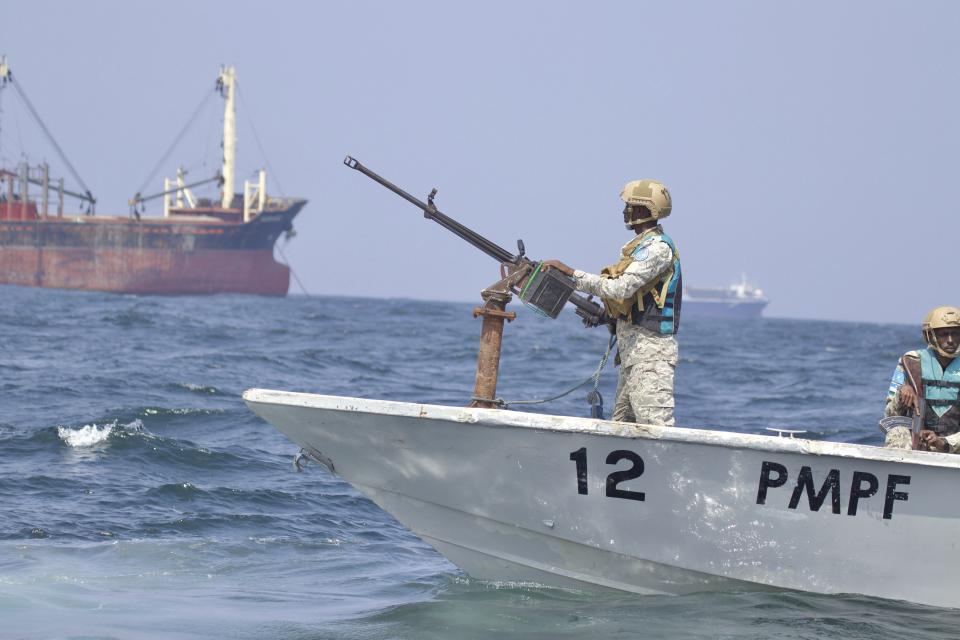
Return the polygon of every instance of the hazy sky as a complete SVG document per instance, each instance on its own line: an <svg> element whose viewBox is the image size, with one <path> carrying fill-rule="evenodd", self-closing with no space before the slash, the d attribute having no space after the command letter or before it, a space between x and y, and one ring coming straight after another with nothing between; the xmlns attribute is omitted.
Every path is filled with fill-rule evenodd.
<svg viewBox="0 0 960 640"><path fill-rule="evenodd" d="M120 213L206 94L211 94L220 63L235 64L241 91L238 150L242 177L269 162L271 191L310 199L284 252L309 293L470 300L499 276L496 264L421 216L419 211L341 163L347 153L422 198L436 186L440 209L512 251L521 236L531 257L552 257L592 272L615 260L629 234L622 226L620 189L627 180L649 177L665 181L674 197L674 213L664 224L679 245L687 285L727 285L745 273L773 298L767 315L916 323L932 305L960 302L955 263L960 230L955 189L960 138L960 89L955 68L960 57L960 4L952 2L314 2L31 2L5 3L0 18L0 52L99 202L99 213ZM221 102L214 98L147 191L158 191L180 163L191 169L190 180L212 175L218 167ZM8 166L21 155L60 166L12 90L1 96L0 155Z"/></svg>

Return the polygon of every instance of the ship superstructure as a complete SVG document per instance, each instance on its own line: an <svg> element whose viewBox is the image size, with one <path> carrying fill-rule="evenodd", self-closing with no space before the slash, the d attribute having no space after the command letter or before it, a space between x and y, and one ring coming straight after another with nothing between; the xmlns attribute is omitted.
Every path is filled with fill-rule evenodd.
<svg viewBox="0 0 960 640"><path fill-rule="evenodd" d="M689 316L739 317L759 317L769 301L762 290L747 282L746 276L743 276L740 282L732 284L725 288L705 288L685 287L683 295L683 314Z"/></svg>

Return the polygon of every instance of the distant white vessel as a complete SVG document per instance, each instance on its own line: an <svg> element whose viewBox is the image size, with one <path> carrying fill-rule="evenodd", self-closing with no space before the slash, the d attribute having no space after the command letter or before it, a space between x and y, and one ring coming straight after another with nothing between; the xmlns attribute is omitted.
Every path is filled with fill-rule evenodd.
<svg viewBox="0 0 960 640"><path fill-rule="evenodd" d="M703 288L685 287L683 292L682 305L682 315L687 316L735 317L739 318L750 317L759 317L770 300L765 296L763 290L748 283L744 275L739 283L732 284L725 288Z"/></svg>

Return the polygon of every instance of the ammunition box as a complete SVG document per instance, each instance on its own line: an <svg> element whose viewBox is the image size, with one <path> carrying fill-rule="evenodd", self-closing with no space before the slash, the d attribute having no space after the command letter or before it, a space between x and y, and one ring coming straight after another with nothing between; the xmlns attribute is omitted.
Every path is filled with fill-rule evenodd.
<svg viewBox="0 0 960 640"><path fill-rule="evenodd" d="M555 269L544 269L541 261L537 266L524 285L519 295L520 299L527 305L539 312L551 318L556 318L568 300L575 290L573 280Z"/></svg>

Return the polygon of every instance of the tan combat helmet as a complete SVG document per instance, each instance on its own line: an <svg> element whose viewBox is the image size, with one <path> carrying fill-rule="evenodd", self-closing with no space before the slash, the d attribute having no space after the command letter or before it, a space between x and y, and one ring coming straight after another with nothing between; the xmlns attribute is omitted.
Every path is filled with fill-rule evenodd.
<svg viewBox="0 0 960 640"><path fill-rule="evenodd" d="M626 183L619 197L628 205L638 205L646 207L650 212L650 217L632 220L627 224L627 228L652 220L659 220L670 215L672 207L672 200L669 192L663 184L654 180L637 180Z"/></svg>
<svg viewBox="0 0 960 640"><path fill-rule="evenodd" d="M923 336L928 345L933 348L936 352L945 357L952 358L958 354L945 352L940 346L934 333L936 329L951 327L960 327L960 309L952 306L940 306L930 311L925 317L922 324Z"/></svg>

